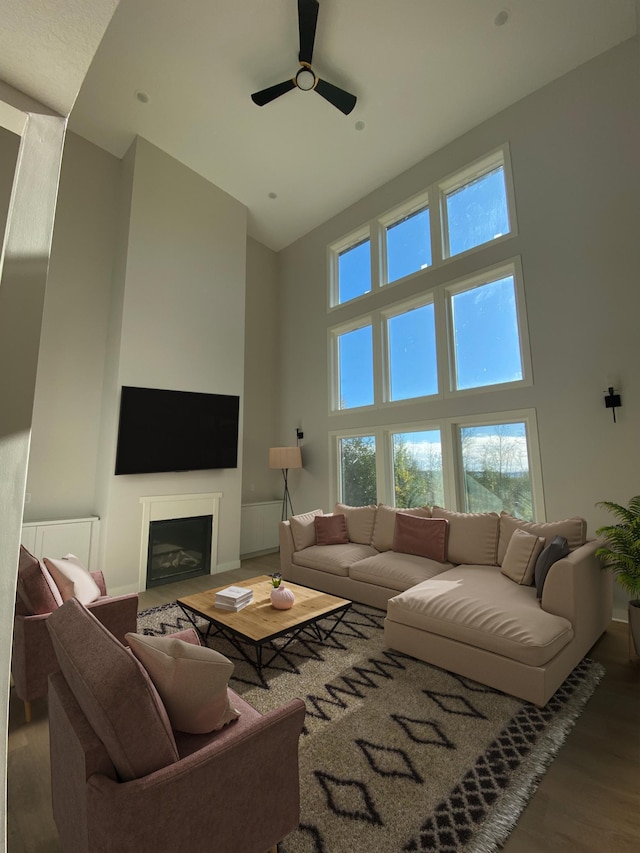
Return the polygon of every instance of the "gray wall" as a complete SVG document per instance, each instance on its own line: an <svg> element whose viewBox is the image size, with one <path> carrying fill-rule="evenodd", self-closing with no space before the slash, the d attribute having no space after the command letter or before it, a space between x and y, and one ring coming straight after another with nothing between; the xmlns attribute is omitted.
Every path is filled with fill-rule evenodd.
<svg viewBox="0 0 640 853"><path fill-rule="evenodd" d="M268 469L268 447L294 442L295 430L280 434L278 430L278 416L280 396L279 360L280 338L278 333L279 317L277 254L252 238L247 239L245 346L243 462L242 503L248 503L281 498L281 474Z"/></svg>
<svg viewBox="0 0 640 853"><path fill-rule="evenodd" d="M331 506L328 431L357 425L350 412L329 416L327 372L327 328L336 320L327 316L327 245L433 183L506 142L511 146L519 235L485 251L486 265L517 255L522 259L534 375L534 387L478 395L465 396L464 407L469 414L534 407L537 413L547 519L578 515L587 518L590 534L609 517L594 505L603 498L623 503L638 492L640 468L637 451L640 398L638 323L640 296L637 285L640 256L639 224L640 170L638 39L630 40L505 110L388 183L281 252L280 271L282 315L281 334L282 417L285 423L301 422L305 432L305 468L296 487L296 511ZM440 400L428 405L403 406L392 416L387 409L371 413L370 424L413 421L460 413L459 402ZM434 272L429 284L469 273L469 259L461 258ZM616 425L603 403L604 390L611 384L621 391L623 404ZM412 292L410 282L405 289L397 285L398 299ZM617 614L623 614L622 598L617 591ZM358 305L353 310L354 315L366 309Z"/></svg>

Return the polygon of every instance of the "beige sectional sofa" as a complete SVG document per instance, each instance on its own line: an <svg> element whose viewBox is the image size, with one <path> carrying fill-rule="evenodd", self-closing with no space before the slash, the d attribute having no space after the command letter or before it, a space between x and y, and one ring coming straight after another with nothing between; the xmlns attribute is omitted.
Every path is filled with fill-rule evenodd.
<svg viewBox="0 0 640 853"><path fill-rule="evenodd" d="M505 513L458 513L438 507L401 510L386 506L349 507L338 503L330 515L318 510L291 518L280 524L280 568L285 579L386 610L385 639L386 646L543 706L602 634L611 620L612 596L611 579L594 555L598 543L587 539L586 523L580 517L545 523L524 522Z"/></svg>

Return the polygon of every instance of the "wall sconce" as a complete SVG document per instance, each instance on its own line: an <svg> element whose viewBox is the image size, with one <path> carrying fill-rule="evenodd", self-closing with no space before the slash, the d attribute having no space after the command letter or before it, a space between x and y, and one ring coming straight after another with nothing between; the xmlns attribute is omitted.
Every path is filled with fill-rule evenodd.
<svg viewBox="0 0 640 853"><path fill-rule="evenodd" d="M604 399L606 408L611 408L612 410L614 423L616 423L616 416L615 409L621 407L621 398L619 394L614 393L614 388L609 386L608 390L608 394L605 395Z"/></svg>

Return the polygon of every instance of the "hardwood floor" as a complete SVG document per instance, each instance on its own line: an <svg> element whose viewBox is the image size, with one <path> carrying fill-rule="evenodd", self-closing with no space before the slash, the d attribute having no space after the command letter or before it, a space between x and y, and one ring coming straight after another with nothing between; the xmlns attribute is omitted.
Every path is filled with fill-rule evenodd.
<svg viewBox="0 0 640 853"><path fill-rule="evenodd" d="M640 847L640 659L628 660L627 625L614 622L589 655L606 666L606 674L539 786L504 847L505 853L536 853L544 851L583 853L635 853ZM47 709L45 700L34 702L32 723L25 724L23 706L11 690L10 698L8 752L8 853L61 853L50 804ZM239 570L160 587L139 593L140 611L174 601L179 596L279 570L279 559L276 553L243 561ZM340 849L328 853L349 853ZM375 853L394 853L390 851L371 851Z"/></svg>

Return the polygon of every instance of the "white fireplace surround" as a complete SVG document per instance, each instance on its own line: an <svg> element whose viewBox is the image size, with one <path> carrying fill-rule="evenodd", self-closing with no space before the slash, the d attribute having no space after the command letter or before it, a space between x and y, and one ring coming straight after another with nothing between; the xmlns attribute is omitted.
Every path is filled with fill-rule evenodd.
<svg viewBox="0 0 640 853"><path fill-rule="evenodd" d="M142 523L138 590L143 591L146 587L150 522L156 521L173 520L198 516L212 515L212 523L210 573L214 574L217 569L217 555L219 508L220 500L222 496L221 492L209 493L173 495L147 496L140 497L140 502L142 506Z"/></svg>

